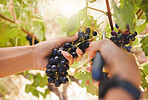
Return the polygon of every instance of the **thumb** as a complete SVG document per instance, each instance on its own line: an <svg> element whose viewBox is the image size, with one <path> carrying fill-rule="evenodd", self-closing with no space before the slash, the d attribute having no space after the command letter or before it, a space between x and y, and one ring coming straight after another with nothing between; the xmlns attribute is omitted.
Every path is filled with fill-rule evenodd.
<svg viewBox="0 0 148 100"><path fill-rule="evenodd" d="M68 42L72 42L76 40L79 36L78 37L78 33L75 34L75 35L64 37L57 38L57 42L61 44Z"/></svg>

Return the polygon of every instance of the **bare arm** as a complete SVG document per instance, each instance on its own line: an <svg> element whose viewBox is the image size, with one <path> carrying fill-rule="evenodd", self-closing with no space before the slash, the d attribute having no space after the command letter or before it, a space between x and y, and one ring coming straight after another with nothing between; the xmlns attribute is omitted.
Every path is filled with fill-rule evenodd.
<svg viewBox="0 0 148 100"><path fill-rule="evenodd" d="M78 35L73 35L75 36L68 37L64 37L48 40L50 41L45 41L33 46L24 46L16 47L0 48L0 78L3 77L18 73L18 72L22 72L28 70L46 70L46 66L48 62L48 60L47 56L48 56L52 53L52 49L57 48L62 45L62 44L66 42L70 42L75 41L78 37ZM62 54L69 60L69 64L72 64L74 60L72 56L68 53L63 51ZM74 59L76 60L80 60L83 54L81 50L77 49L76 51L78 55L78 59Z"/></svg>
<svg viewBox="0 0 148 100"><path fill-rule="evenodd" d="M35 58L34 60L35 56L34 58L35 55L33 53L33 47L31 46L24 46L20 47L14 47L4 48L0 48L0 77L8 76L9 75L20 72L28 70L35 69Z"/></svg>

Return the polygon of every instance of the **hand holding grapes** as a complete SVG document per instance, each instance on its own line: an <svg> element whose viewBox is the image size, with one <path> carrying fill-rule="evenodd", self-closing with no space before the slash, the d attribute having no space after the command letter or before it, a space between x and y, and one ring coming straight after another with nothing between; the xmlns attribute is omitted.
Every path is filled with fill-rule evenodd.
<svg viewBox="0 0 148 100"><path fill-rule="evenodd" d="M43 42L40 43L34 46L35 57L36 65L36 69L39 70L46 70L46 66L48 62L48 59L47 59L49 55L51 55L53 49L56 48L60 47L61 45L67 42L71 42L75 41L78 37L78 36L76 33L75 35L68 37L62 37L53 39ZM71 55L67 52L63 51L61 52L65 58L69 61L69 65L73 64L74 61L76 61L80 60L83 54L81 50L78 48L77 47L76 52L78 56L76 59L73 59L72 55Z"/></svg>

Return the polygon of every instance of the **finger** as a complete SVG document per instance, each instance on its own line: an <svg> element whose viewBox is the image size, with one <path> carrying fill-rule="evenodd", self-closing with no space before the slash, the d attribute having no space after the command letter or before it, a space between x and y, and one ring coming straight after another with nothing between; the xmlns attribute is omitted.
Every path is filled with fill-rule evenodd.
<svg viewBox="0 0 148 100"><path fill-rule="evenodd" d="M83 52L78 48L77 47L76 52L78 56L75 60L76 61L80 61L83 55Z"/></svg>
<svg viewBox="0 0 148 100"><path fill-rule="evenodd" d="M72 65L74 63L74 59L73 59L72 55L65 51L60 52L62 53L65 58L69 61L69 65Z"/></svg>
<svg viewBox="0 0 148 100"><path fill-rule="evenodd" d="M100 82L98 81L93 80L93 84L96 88L100 88L99 87Z"/></svg>

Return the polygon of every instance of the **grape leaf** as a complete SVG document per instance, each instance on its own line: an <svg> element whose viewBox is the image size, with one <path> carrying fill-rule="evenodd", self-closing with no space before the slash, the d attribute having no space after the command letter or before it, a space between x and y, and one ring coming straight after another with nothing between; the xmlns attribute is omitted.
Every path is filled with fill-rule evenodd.
<svg viewBox="0 0 148 100"><path fill-rule="evenodd" d="M127 29L126 28L127 23L130 27L130 31L133 32L134 32L134 13L135 7L134 9L134 4L129 2L128 0L123 0L122 5L119 7L117 7L114 1L112 3L114 11L114 15L116 19L116 21L121 29L123 30Z"/></svg>
<svg viewBox="0 0 148 100"><path fill-rule="evenodd" d="M145 37L139 42L142 43L141 47L145 53L146 56L148 56L148 36Z"/></svg>
<svg viewBox="0 0 148 100"><path fill-rule="evenodd" d="M143 70L146 75L148 75L148 64L147 64L143 66Z"/></svg>
<svg viewBox="0 0 148 100"><path fill-rule="evenodd" d="M98 95L98 91L96 87L95 88L93 84L93 80L91 75L92 74L86 71L85 72L80 71L80 72L74 74L76 75L74 75L76 79L82 80L81 87L83 87L81 88L86 87L88 93L91 93L93 95ZM88 82L88 83L87 84L87 82Z"/></svg>
<svg viewBox="0 0 148 100"><path fill-rule="evenodd" d="M148 21L148 0L142 0L141 4L140 2L140 8L145 12L146 18L147 23Z"/></svg>
<svg viewBox="0 0 148 100"><path fill-rule="evenodd" d="M1 47L6 45L6 44L9 40L14 38L15 37L21 37L25 36L25 33L20 30L17 28L11 28L6 25L4 24L6 23L0 23L0 45Z"/></svg>
<svg viewBox="0 0 148 100"><path fill-rule="evenodd" d="M67 21L68 23L68 19L69 18L65 17L60 16L62 17L57 17L56 19L59 23L63 31L64 31L64 26L65 28Z"/></svg>
<svg viewBox="0 0 148 100"><path fill-rule="evenodd" d="M0 4L8 5L6 4L11 0L0 0Z"/></svg>
<svg viewBox="0 0 148 100"><path fill-rule="evenodd" d="M85 8L83 9L81 9L77 14L70 17L64 29L64 31L68 34L66 35L70 36L76 33L80 27L81 23L80 22L84 20L86 15L87 15L87 9Z"/></svg>

